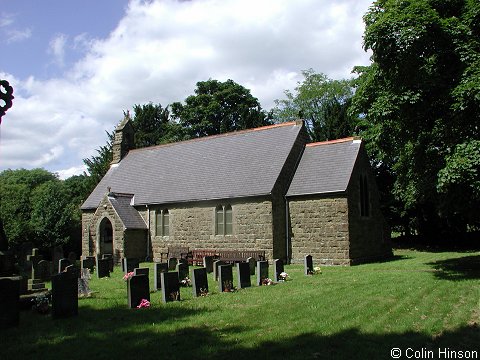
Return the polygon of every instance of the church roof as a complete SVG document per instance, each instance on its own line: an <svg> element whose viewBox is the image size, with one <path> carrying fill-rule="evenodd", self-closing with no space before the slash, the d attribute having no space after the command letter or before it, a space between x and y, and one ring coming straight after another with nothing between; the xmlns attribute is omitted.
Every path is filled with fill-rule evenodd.
<svg viewBox="0 0 480 360"><path fill-rule="evenodd" d="M134 194L127 194L109 193L107 196L115 211L126 229L148 229L147 225L143 219L138 211L131 205Z"/></svg>
<svg viewBox="0 0 480 360"><path fill-rule="evenodd" d="M361 141L355 138L348 138L316 143L307 144L304 153L298 166L286 196L333 193L346 191L360 147Z"/></svg>
<svg viewBox="0 0 480 360"><path fill-rule="evenodd" d="M271 193L283 167L302 128L301 123L292 122L213 136L130 151L118 164L113 165L84 203L82 209L96 209L109 187L112 192L134 194L134 205L161 204L267 195Z"/></svg>

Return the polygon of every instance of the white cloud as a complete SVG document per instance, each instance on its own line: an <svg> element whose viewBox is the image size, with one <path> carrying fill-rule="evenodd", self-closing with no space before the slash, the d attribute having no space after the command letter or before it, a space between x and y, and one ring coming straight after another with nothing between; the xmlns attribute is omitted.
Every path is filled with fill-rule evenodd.
<svg viewBox="0 0 480 360"><path fill-rule="evenodd" d="M68 38L65 34L56 34L52 40L50 41L48 51L49 54L53 55L54 59L54 62L61 67L63 67L65 63L65 48Z"/></svg>
<svg viewBox="0 0 480 360"><path fill-rule="evenodd" d="M294 2L287 0L227 0L179 1L169 0L148 2L132 0L124 17L107 38L94 40L84 33L72 38L73 48L86 51L85 56L70 69L63 78L40 81L33 77L23 80L15 79L16 99L2 122L1 168L43 166L52 171L68 175L71 169L81 169L82 159L93 155L98 147L106 142L105 131L111 131L123 116L123 110L131 109L134 104L142 104L151 101L165 106L174 101L181 101L193 92L196 82L211 78L221 80L232 79L250 89L266 110L274 105L274 99L282 98L284 89L293 89L301 77L301 70L312 68L333 78L348 78L354 65L368 65L368 56L361 47L363 29L362 16L372 1L342 0L299 0ZM51 42L50 51L59 63L63 63L68 37L60 33Z"/></svg>
<svg viewBox="0 0 480 360"><path fill-rule="evenodd" d="M0 27L5 27L10 25L14 23L14 15L12 14L2 12L0 15Z"/></svg>
<svg viewBox="0 0 480 360"><path fill-rule="evenodd" d="M28 39L32 36L32 32L31 28L17 29L19 28L13 28L13 24L15 23L15 15L7 13L0 13L0 28L3 28L1 34L3 38L5 43L9 44L22 41Z"/></svg>

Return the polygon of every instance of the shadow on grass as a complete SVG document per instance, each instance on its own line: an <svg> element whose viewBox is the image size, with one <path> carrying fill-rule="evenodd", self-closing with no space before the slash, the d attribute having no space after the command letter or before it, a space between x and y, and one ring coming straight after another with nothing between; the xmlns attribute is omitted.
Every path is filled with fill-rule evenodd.
<svg viewBox="0 0 480 360"><path fill-rule="evenodd" d="M459 281L457 280L480 279L480 255L476 255L474 256L469 256L436 261L426 264L431 266L438 271L434 273L436 277L441 279Z"/></svg>
<svg viewBox="0 0 480 360"><path fill-rule="evenodd" d="M278 336L278 340L272 341L262 340L268 335L256 329L255 323L248 327L237 326L223 323L218 326L206 326L200 322L195 326L181 327L177 322L182 322L184 317L204 313L203 309L189 310L166 306L154 309L132 310L121 308L98 310L83 306L78 317L54 321L43 317L45 326L35 326L35 330L15 329L3 333L0 339L0 347L3 359L57 359L61 358L76 359L179 359L207 359L211 360L230 359L350 359L389 359L391 348L399 348L404 356L409 347L413 351L433 351L437 359L438 349L448 348L455 351L479 351L480 330L477 323L453 331L443 333L433 338L427 335L415 332L383 334L367 334L353 328L329 335L308 332L292 337Z"/></svg>

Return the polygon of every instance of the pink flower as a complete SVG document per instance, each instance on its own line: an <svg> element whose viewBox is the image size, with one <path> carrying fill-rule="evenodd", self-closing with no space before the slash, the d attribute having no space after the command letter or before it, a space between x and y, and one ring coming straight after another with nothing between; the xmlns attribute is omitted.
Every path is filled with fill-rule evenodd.
<svg viewBox="0 0 480 360"><path fill-rule="evenodd" d="M150 302L148 300L144 299L142 299L140 303L140 304L136 307L140 309L141 308L149 308L150 306Z"/></svg>
<svg viewBox="0 0 480 360"><path fill-rule="evenodd" d="M127 281L134 276L134 272L129 272L123 276L123 280L126 281Z"/></svg>

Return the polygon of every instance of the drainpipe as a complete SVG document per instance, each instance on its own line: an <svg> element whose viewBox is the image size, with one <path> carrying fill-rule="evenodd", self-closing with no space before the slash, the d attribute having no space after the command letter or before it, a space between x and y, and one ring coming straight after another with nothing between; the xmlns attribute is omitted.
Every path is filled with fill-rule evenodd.
<svg viewBox="0 0 480 360"><path fill-rule="evenodd" d="M285 200L285 205L286 223L286 257L287 263L289 260L289 245L290 241L289 226L289 209L287 196L286 195L284 196Z"/></svg>
<svg viewBox="0 0 480 360"><path fill-rule="evenodd" d="M150 256L150 250L149 252L150 244L150 211L148 205L149 204L146 204L147 214L147 255L146 260L148 260Z"/></svg>

